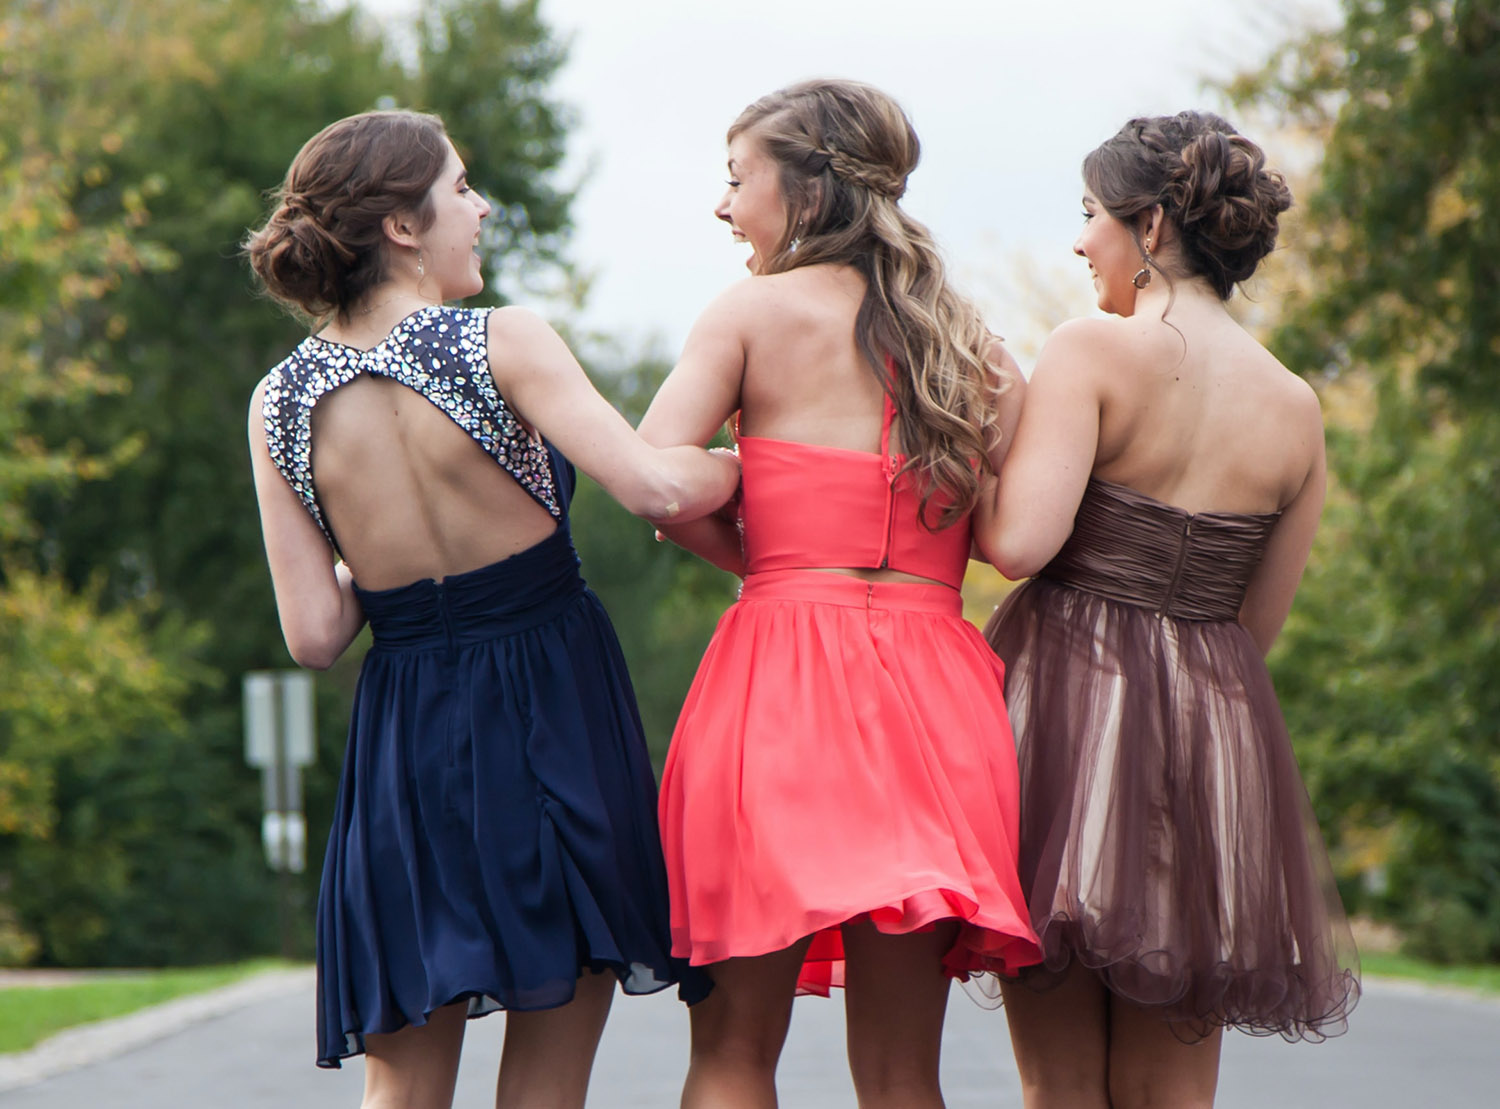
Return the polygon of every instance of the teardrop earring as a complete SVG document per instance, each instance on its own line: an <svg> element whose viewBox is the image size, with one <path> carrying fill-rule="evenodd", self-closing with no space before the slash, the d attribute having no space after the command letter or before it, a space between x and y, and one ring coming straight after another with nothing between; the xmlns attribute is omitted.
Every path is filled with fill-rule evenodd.
<svg viewBox="0 0 1500 1109"><path fill-rule="evenodd" d="M1139 290L1149 286L1152 279L1152 261L1150 253L1151 240L1148 236L1144 242L1141 256L1142 266L1132 278L1132 285Z"/></svg>
<svg viewBox="0 0 1500 1109"><path fill-rule="evenodd" d="M425 272L421 250L417 248L417 275L420 282L425 276Z"/></svg>

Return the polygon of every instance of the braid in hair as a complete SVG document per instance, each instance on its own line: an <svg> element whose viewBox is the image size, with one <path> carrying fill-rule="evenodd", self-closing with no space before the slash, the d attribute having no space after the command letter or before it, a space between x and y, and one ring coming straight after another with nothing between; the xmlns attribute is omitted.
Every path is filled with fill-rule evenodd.
<svg viewBox="0 0 1500 1109"><path fill-rule="evenodd" d="M793 85L752 103L730 127L729 140L752 130L762 149L779 164L781 191L790 211L808 212L800 228L788 227L760 271L774 273L819 263L845 264L864 274L868 285L855 322L856 339L872 370L897 407L908 458L906 468L920 475L922 524L937 529L957 522L972 509L988 466L988 450L998 436L996 395L1008 385L998 384L985 358L993 340L975 307L951 288L931 234L897 204L921 153L917 137L901 107L879 90L857 82L822 80ZM887 357L895 364L895 374L886 371Z"/></svg>

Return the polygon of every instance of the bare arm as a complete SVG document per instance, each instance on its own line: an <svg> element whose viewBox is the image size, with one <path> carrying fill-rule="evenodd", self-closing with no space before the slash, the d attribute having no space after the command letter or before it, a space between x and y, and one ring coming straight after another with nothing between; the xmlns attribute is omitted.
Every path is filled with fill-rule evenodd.
<svg viewBox="0 0 1500 1109"><path fill-rule="evenodd" d="M1321 415L1313 395L1310 412L1304 415L1304 434L1313 459L1302 487L1286 507L1276 524L1261 562L1250 580L1239 617L1263 653L1269 652L1287 617L1307 562L1324 504L1326 489L1326 458Z"/></svg>
<svg viewBox="0 0 1500 1109"><path fill-rule="evenodd" d="M713 302L695 324L685 344L681 358L659 390L640 425L640 433L647 442L658 445L707 443L739 407L746 356L741 324L744 295L752 290L743 282ZM743 577L745 571L741 540L733 512L716 513L685 525L673 524L660 529L667 538L715 565Z"/></svg>
<svg viewBox="0 0 1500 1109"><path fill-rule="evenodd" d="M1012 581L1035 574L1056 554L1071 533L1076 512L1094 464L1100 425L1101 392L1095 376L1102 356L1095 321L1075 321L1059 328L1046 342L1028 385L1012 444L988 496L982 499L975 515L975 541L982 554Z"/></svg>
<svg viewBox="0 0 1500 1109"><path fill-rule="evenodd" d="M512 407L628 510L653 521L698 519L724 503L738 486L738 466L732 459L711 455L697 446L672 446L665 450L649 445L597 391L559 336L534 313L516 307L492 311L489 324L490 366L498 389Z"/></svg>
<svg viewBox="0 0 1500 1109"><path fill-rule="evenodd" d="M253 393L249 411L248 432L255 488L280 623L288 650L298 665L318 670L329 668L356 637L364 623L364 614L353 592L352 574L343 562L337 562L327 540L298 497L270 459L262 411L263 381Z"/></svg>

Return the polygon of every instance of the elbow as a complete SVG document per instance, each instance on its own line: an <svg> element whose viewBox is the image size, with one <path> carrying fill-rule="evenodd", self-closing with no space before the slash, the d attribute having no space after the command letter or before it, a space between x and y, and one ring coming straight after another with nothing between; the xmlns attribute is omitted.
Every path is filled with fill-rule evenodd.
<svg viewBox="0 0 1500 1109"><path fill-rule="evenodd" d="M284 638L288 651L295 663L302 668L317 671L326 671L341 657L345 646L333 635L306 628L286 628Z"/></svg>
<svg viewBox="0 0 1500 1109"><path fill-rule="evenodd" d="M681 482L664 473L657 473L643 478L621 497L621 504L633 514L653 522L669 521L680 518L684 505L688 498L688 491Z"/></svg>
<svg viewBox="0 0 1500 1109"><path fill-rule="evenodd" d="M1016 581L1035 576L1051 559L1033 546L1002 535L990 535L976 534L976 543L983 557L1008 580Z"/></svg>

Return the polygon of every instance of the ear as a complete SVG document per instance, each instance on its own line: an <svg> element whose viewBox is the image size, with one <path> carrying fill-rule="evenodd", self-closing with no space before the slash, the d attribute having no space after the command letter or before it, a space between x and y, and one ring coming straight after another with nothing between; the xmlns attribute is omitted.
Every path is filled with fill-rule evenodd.
<svg viewBox="0 0 1500 1109"><path fill-rule="evenodd" d="M1140 237L1142 245L1149 251L1158 251L1164 246L1164 232L1167 226L1163 205L1157 203L1147 212L1142 214L1143 220Z"/></svg>
<svg viewBox="0 0 1500 1109"><path fill-rule="evenodd" d="M388 241L396 245L410 249L418 249L420 245L412 228L411 213L402 211L388 215L382 220L382 228Z"/></svg>

